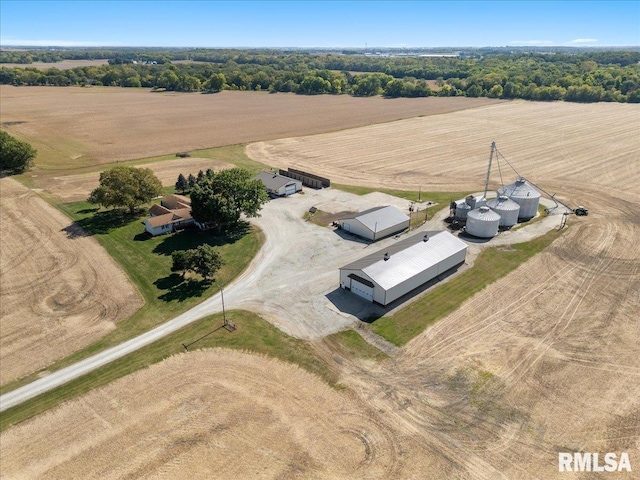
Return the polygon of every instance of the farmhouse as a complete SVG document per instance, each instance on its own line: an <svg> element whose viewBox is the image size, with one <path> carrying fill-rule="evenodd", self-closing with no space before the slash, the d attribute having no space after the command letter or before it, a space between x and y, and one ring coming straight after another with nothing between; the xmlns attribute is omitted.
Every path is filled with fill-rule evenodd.
<svg viewBox="0 0 640 480"><path fill-rule="evenodd" d="M346 231L367 239L375 241L406 229L410 226L410 218L393 206L384 206L370 209L338 220L339 227Z"/></svg>
<svg viewBox="0 0 640 480"><path fill-rule="evenodd" d="M156 204L149 209L150 217L145 222L145 230L153 236L169 233L185 227L194 223L191 213L191 202L189 198L181 195L172 195L164 196L160 205Z"/></svg>
<svg viewBox="0 0 640 480"><path fill-rule="evenodd" d="M464 262L466 257L467 245L448 231L420 233L400 241L384 249L362 258L340 268L340 286L365 299L383 305L387 305L452 268Z"/></svg>
<svg viewBox="0 0 640 480"><path fill-rule="evenodd" d="M266 172L261 172L253 178L259 180L265 185L267 192L272 195L283 196L288 196L302 190L302 181L287 177L276 173Z"/></svg>

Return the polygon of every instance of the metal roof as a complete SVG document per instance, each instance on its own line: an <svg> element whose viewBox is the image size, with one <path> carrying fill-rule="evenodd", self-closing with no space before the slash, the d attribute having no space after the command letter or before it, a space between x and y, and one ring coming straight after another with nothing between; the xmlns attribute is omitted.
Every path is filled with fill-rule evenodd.
<svg viewBox="0 0 640 480"><path fill-rule="evenodd" d="M501 187L497 190L498 195L505 195L511 198L538 198L542 195L522 177L514 182L505 186Z"/></svg>
<svg viewBox="0 0 640 480"><path fill-rule="evenodd" d="M408 216L393 206L384 206L380 207L376 207L341 219L341 220L356 219L372 232L378 232L410 220Z"/></svg>
<svg viewBox="0 0 640 480"><path fill-rule="evenodd" d="M292 178L280 175L276 173L266 172L261 172L254 177L255 180L261 180L265 187L271 190L276 190L288 184L299 182Z"/></svg>
<svg viewBox="0 0 640 480"><path fill-rule="evenodd" d="M488 202L486 206L490 207L491 209L505 211L512 211L520 209L520 205L515 202L505 195L502 195Z"/></svg>
<svg viewBox="0 0 640 480"><path fill-rule="evenodd" d="M344 266L339 270L360 270L381 287L386 290L398 285L437 264L441 261L461 251L466 251L468 245L447 231L433 231L431 232L423 232L397 242L382 250L376 252ZM424 241L424 235L428 233L428 241ZM389 256L388 260L384 260L385 254Z"/></svg>
<svg viewBox="0 0 640 480"><path fill-rule="evenodd" d="M468 213L467 217L478 220L484 222L491 222L500 220L500 215L492 210L488 206L483 206L473 210Z"/></svg>

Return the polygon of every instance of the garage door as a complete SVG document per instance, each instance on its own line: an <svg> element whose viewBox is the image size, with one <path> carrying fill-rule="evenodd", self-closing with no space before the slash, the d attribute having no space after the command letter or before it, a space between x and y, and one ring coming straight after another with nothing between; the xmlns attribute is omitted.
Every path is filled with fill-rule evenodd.
<svg viewBox="0 0 640 480"><path fill-rule="evenodd" d="M285 195L289 195L297 193L296 192L296 184L293 184L285 186Z"/></svg>
<svg viewBox="0 0 640 480"><path fill-rule="evenodd" d="M357 295L369 301L373 301L373 288L368 286L361 283L356 280L352 279L351 282L351 291Z"/></svg>

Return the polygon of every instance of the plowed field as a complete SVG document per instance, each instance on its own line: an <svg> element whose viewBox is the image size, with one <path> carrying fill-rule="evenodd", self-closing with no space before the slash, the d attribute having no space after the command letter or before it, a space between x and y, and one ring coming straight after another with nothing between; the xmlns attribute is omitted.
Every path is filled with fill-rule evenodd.
<svg viewBox="0 0 640 480"><path fill-rule="evenodd" d="M0 383L4 384L48 365L95 341L115 327L115 323L129 316L142 305L142 301L124 273L93 238L69 234L64 230L72 225L70 220L35 194L11 178L1 178L0 183L0 243L1 247L0 266Z"/></svg>

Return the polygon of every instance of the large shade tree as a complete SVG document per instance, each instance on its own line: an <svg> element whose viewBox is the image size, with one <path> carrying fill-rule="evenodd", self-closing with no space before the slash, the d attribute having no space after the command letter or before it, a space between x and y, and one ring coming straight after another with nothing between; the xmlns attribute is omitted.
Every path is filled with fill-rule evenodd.
<svg viewBox="0 0 640 480"><path fill-rule="evenodd" d="M117 166L100 174L100 185L92 191L88 199L89 203L98 204L107 207L126 207L132 213L141 205L146 203L162 193L162 184L149 168L138 168L127 166Z"/></svg>
<svg viewBox="0 0 640 480"><path fill-rule="evenodd" d="M237 225L243 213L247 217L258 217L263 204L269 200L264 186L261 181L253 179L253 175L245 169L239 168L233 168L214 173L210 178L206 177L197 182L191 193L192 216L198 223L220 226Z"/></svg>

